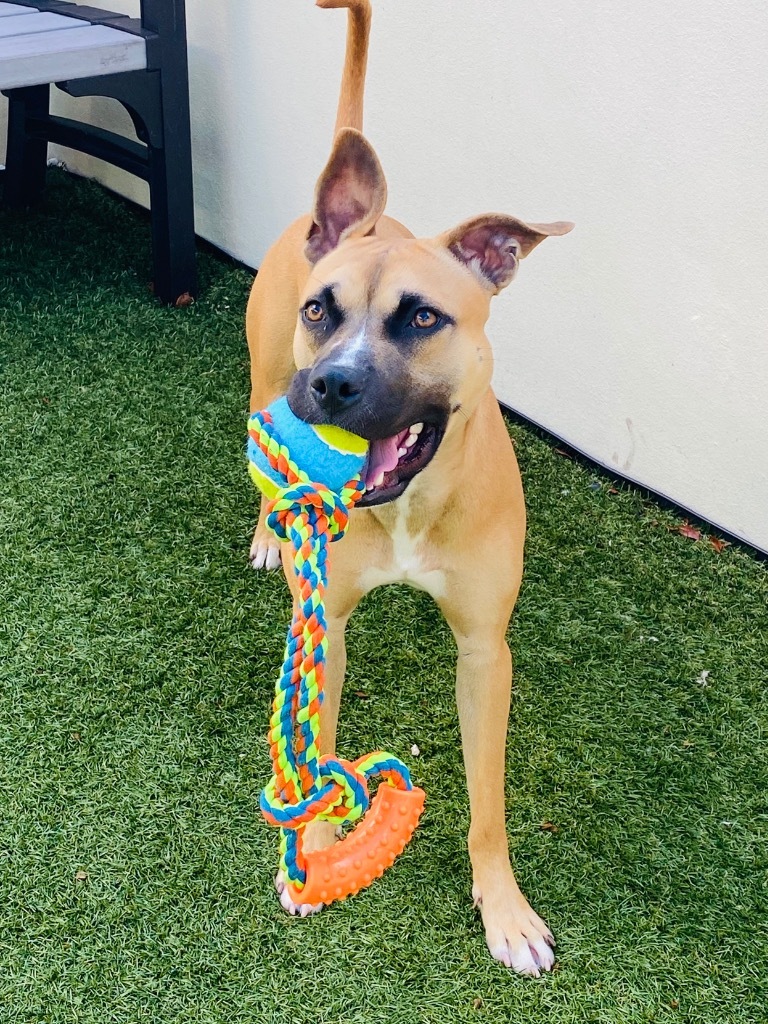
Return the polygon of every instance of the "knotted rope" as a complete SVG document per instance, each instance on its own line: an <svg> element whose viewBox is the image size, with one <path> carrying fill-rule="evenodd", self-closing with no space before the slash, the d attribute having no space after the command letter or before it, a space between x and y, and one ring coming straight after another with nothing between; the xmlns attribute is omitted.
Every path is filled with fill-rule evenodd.
<svg viewBox="0 0 768 1024"><path fill-rule="evenodd" d="M329 543L341 539L347 528L350 511L365 491L359 472L335 490L325 484L314 482L294 461L285 443L278 435L270 410L251 415L248 426L249 471L256 484L272 499L267 504L266 525L279 540L290 544L299 591L287 637L282 671L277 681L269 730L273 777L261 793L260 806L266 821L280 828L280 858L282 871L295 893L300 895L307 882L307 860L303 852L303 828L311 821L321 819L337 825L354 822L364 815L369 805L368 780L378 775L400 791L414 790L407 767L397 758L379 750L352 761L320 755L319 737L327 643L324 597L327 583L327 556ZM279 408L281 420L293 431L292 415L283 400Z"/></svg>

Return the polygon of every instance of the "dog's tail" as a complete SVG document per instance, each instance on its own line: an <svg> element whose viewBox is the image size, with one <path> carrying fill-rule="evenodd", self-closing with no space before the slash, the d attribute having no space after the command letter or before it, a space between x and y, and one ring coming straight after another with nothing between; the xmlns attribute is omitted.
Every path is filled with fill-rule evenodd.
<svg viewBox="0 0 768 1024"><path fill-rule="evenodd" d="M316 0L316 6L323 8L348 8L348 15L346 49L334 135L341 129L347 127L363 132L363 114L364 92L371 18L371 7L370 0Z"/></svg>

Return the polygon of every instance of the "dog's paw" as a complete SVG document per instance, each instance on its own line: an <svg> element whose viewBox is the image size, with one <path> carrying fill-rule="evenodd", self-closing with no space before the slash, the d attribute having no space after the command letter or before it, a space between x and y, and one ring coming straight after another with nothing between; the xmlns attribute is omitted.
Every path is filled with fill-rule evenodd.
<svg viewBox="0 0 768 1024"><path fill-rule="evenodd" d="M314 821L306 826L304 838L304 852L309 853L315 850L326 848L342 838L342 829L324 821ZM325 903L313 904L297 904L290 897L283 872L278 870L275 880L275 887L280 898L281 905L285 911L293 916L299 916L303 918L317 913L325 907Z"/></svg>
<svg viewBox="0 0 768 1024"><path fill-rule="evenodd" d="M280 546L276 538L272 536L259 524L255 531L251 545L249 557L252 567L257 570L263 569L270 570L278 569L281 565Z"/></svg>
<svg viewBox="0 0 768 1024"><path fill-rule="evenodd" d="M299 916L303 918L317 913L324 908L325 904L321 903L317 904L297 904L290 897L284 876L282 871L278 871L275 880L275 887L279 897L281 906L286 912L292 916Z"/></svg>
<svg viewBox="0 0 768 1024"><path fill-rule="evenodd" d="M550 971L554 964L554 937L545 923L532 909L516 885L508 886L488 887L483 891L476 883L473 888L474 905L480 908L486 935L487 946L494 959L518 973L538 977L542 971Z"/></svg>

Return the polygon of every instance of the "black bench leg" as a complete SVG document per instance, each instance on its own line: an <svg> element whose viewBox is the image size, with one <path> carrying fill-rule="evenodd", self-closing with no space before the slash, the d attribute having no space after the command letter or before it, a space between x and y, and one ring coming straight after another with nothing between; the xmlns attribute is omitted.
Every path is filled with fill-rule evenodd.
<svg viewBox="0 0 768 1024"><path fill-rule="evenodd" d="M182 83L168 82L169 76L163 75L161 98L163 109L164 138L162 147L149 146L149 177L155 295L163 302L172 303L185 294L195 297L197 288L192 170L188 102L186 80Z"/></svg>
<svg viewBox="0 0 768 1024"><path fill-rule="evenodd" d="M48 144L46 140L28 137L28 125L31 118L47 118L49 110L49 85L42 85L10 90L5 94L9 97L7 148L3 197L6 205L17 208L32 205L40 200L45 184Z"/></svg>

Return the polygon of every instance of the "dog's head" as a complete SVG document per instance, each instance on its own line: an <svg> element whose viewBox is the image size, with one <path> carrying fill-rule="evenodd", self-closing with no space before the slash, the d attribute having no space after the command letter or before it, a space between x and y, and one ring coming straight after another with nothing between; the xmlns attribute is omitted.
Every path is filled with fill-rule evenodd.
<svg viewBox="0 0 768 1024"><path fill-rule="evenodd" d="M338 134L331 157L317 185L312 224L304 251L313 268L302 296L294 340L295 374L287 398L294 413L311 423L334 423L373 442L366 474L367 491L360 505L378 504L397 498L430 461L458 415L465 423L490 385L493 359L484 330L491 298L514 279L518 263L546 237L571 231L571 223L529 224L500 214L478 216L435 238L429 240L373 235L386 203L386 183L377 156L362 135L348 128Z"/></svg>

